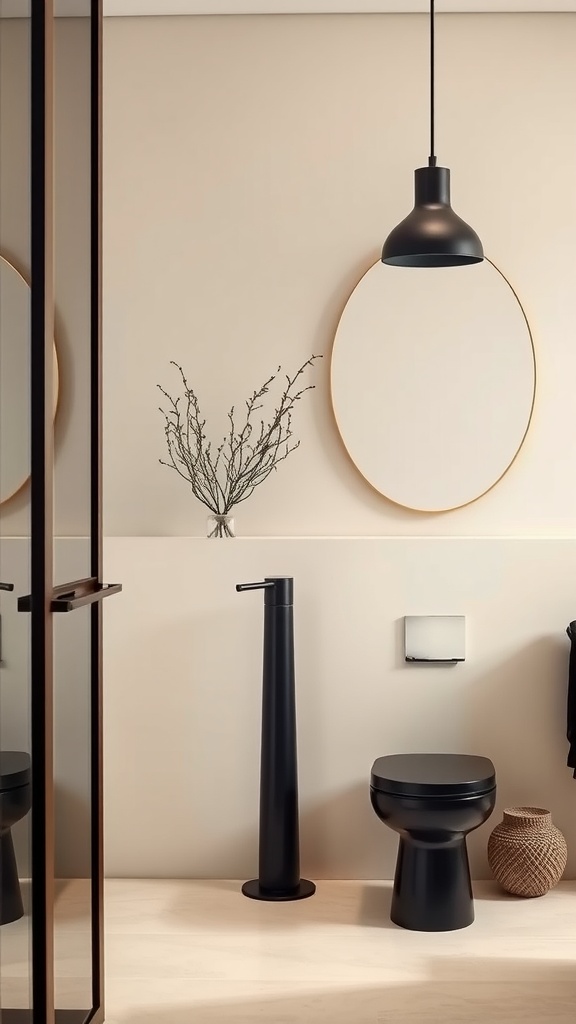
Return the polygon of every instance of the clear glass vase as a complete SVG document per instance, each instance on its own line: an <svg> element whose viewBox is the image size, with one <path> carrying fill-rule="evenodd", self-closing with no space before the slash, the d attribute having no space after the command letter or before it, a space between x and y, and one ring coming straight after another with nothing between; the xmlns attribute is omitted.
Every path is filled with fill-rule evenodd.
<svg viewBox="0 0 576 1024"><path fill-rule="evenodd" d="M226 514L210 514L207 520L207 538L235 538L235 522L233 516Z"/></svg>

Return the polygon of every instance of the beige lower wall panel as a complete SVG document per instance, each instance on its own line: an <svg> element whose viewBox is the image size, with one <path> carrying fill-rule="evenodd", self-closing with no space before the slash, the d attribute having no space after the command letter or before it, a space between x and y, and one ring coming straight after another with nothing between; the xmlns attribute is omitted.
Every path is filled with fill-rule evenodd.
<svg viewBox="0 0 576 1024"><path fill-rule="evenodd" d="M488 755L497 765L499 793L493 826L506 805L524 803L548 806L570 843L568 877L576 877L576 783L566 765L567 622L576 616L576 540L390 538L209 540L182 538L107 538L106 579L124 583L124 594L105 603L106 870L110 876L248 877L256 870L263 595L235 593L235 583L275 574L294 575L301 818L302 870L318 878L391 877L397 840L373 815L368 796L369 771L374 757L397 751L459 751ZM467 660L456 667L409 667L403 662L402 616L435 613L465 614L467 621ZM487 876L485 850L490 826L485 826L469 839L474 876Z"/></svg>

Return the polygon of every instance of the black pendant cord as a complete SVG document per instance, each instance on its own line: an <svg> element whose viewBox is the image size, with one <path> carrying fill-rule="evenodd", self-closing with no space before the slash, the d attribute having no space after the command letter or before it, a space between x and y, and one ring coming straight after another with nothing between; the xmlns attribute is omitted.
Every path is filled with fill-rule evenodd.
<svg viewBox="0 0 576 1024"><path fill-rule="evenodd" d="M437 160L435 153L435 19L434 0L430 0L430 153L428 162L431 167L436 166Z"/></svg>
<svg viewBox="0 0 576 1024"><path fill-rule="evenodd" d="M416 168L414 182L414 208L388 235L382 248L382 262L388 265L406 267L444 267L463 266L481 262L484 258L482 244L476 232L454 212L450 204L450 171L448 167L437 166L435 141L435 0L429 0L429 20L430 148L427 166Z"/></svg>

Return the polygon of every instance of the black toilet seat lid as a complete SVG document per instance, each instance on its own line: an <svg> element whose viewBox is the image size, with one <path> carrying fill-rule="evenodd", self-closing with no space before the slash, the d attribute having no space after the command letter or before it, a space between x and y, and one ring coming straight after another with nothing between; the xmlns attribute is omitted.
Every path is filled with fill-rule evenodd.
<svg viewBox="0 0 576 1024"><path fill-rule="evenodd" d="M480 756L460 754L397 754L378 758L373 764L371 776L371 786L379 791L397 795L426 797L479 795L493 790L496 786L495 769L490 759Z"/></svg>
<svg viewBox="0 0 576 1024"><path fill-rule="evenodd" d="M26 785L30 783L31 775L31 759L29 754L23 751L0 751L0 791L4 791Z"/></svg>

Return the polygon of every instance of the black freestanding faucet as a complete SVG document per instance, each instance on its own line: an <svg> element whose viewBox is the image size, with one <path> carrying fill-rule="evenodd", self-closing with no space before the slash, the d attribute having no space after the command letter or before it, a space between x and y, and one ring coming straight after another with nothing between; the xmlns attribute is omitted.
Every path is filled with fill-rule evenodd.
<svg viewBox="0 0 576 1024"><path fill-rule="evenodd" d="M314 894L315 884L300 877L295 690L293 604L293 577L268 577L262 582L236 585L236 591L265 589L260 798L259 877L244 884L241 891L249 898L267 901L287 901L304 899Z"/></svg>

